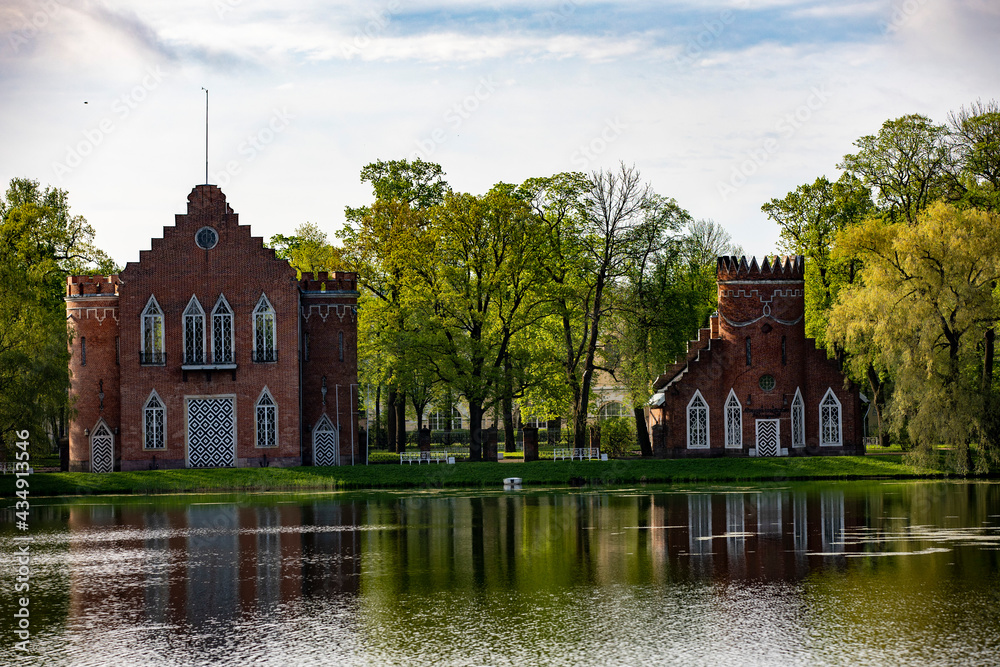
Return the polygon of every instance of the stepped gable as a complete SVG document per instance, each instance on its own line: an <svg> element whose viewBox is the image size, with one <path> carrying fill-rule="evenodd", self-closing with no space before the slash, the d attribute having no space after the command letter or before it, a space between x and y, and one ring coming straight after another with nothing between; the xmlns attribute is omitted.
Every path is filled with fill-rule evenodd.
<svg viewBox="0 0 1000 667"><path fill-rule="evenodd" d="M151 238L150 249L139 251L139 262L128 262L120 275L123 283L133 279L140 273L145 273L147 269L139 267L174 246L178 236L182 254L175 259L187 263L197 252L197 248L189 248L189 239L201 228L207 226L213 227L219 235L219 247L224 248L235 244L255 253L259 250L269 259L282 264L289 277L294 281L294 271L286 261L277 257L273 248L265 247L263 237L252 236L250 225L239 225L239 216L227 202L226 196L217 185L204 184L195 186L187 197L187 213L175 215L175 224L162 227L162 236ZM248 259L244 256L242 264Z"/></svg>
<svg viewBox="0 0 1000 667"><path fill-rule="evenodd" d="M745 256L741 257L731 256L720 256L717 260L717 280L721 282L733 280L804 280L804 256L799 255L794 256L777 256L771 257L765 256L762 263L758 264L757 259L752 256L749 265Z"/></svg>

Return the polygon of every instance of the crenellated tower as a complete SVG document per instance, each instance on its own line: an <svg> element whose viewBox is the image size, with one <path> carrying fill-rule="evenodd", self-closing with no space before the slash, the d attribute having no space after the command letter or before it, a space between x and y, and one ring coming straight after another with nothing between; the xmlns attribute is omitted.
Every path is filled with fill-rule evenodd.
<svg viewBox="0 0 1000 667"><path fill-rule="evenodd" d="M66 289L67 322L70 333L70 395L76 415L69 425L70 471L112 472L121 455L118 439L121 422L119 316L119 280L117 275L68 276Z"/></svg>

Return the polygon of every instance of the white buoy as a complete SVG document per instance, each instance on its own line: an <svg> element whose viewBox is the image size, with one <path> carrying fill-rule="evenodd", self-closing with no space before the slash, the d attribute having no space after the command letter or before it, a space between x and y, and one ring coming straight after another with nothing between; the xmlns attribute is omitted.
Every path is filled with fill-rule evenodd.
<svg viewBox="0 0 1000 667"><path fill-rule="evenodd" d="M509 478L504 478L504 489L520 489L522 481L522 479L517 477L513 477Z"/></svg>

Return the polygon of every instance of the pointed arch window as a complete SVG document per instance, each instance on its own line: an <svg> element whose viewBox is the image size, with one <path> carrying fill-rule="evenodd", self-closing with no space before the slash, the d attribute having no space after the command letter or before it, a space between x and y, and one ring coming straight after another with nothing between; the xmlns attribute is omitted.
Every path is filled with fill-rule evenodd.
<svg viewBox="0 0 1000 667"><path fill-rule="evenodd" d="M800 448L805 446L805 415L804 402L799 388L798 387L791 405L791 430L792 446L796 448Z"/></svg>
<svg viewBox="0 0 1000 667"><path fill-rule="evenodd" d="M725 444L726 448L742 448L743 444L742 439L743 432L742 411L742 407L732 388L725 404Z"/></svg>
<svg viewBox="0 0 1000 667"><path fill-rule="evenodd" d="M276 362L275 333L275 312L266 295L262 295L253 312L254 347L252 354L254 362Z"/></svg>
<svg viewBox="0 0 1000 667"><path fill-rule="evenodd" d="M709 412L708 405L699 391L697 390L687 406L687 440L688 448L710 448L709 427Z"/></svg>
<svg viewBox="0 0 1000 667"><path fill-rule="evenodd" d="M151 295L141 316L140 363L146 365L161 365L165 363L164 344L164 320L163 313L154 296Z"/></svg>
<svg viewBox="0 0 1000 667"><path fill-rule="evenodd" d="M166 418L164 405L155 390L149 396L143 409L144 449L165 449L165 426Z"/></svg>
<svg viewBox="0 0 1000 667"><path fill-rule="evenodd" d="M266 386L255 404L256 436L256 447L277 447L277 406Z"/></svg>
<svg viewBox="0 0 1000 667"><path fill-rule="evenodd" d="M233 312L223 294L220 296L212 312L212 340L213 362L217 364L230 364L234 363Z"/></svg>
<svg viewBox="0 0 1000 667"><path fill-rule="evenodd" d="M205 365L205 313L196 297L192 296L183 314L184 348L184 364L191 365Z"/></svg>
<svg viewBox="0 0 1000 667"><path fill-rule="evenodd" d="M838 446L842 445L841 432L841 405L831 388L826 393L819 406L820 446Z"/></svg>

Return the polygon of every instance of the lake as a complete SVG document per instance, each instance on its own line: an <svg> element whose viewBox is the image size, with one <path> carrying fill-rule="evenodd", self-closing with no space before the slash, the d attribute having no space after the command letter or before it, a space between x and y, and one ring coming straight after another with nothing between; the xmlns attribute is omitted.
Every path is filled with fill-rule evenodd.
<svg viewBox="0 0 1000 667"><path fill-rule="evenodd" d="M4 501L0 664L48 665L720 665L908 665L1000 664L1000 484L990 482L889 481L881 482L579 489L165 496L32 500L29 652L14 650L15 573L13 501Z"/></svg>

